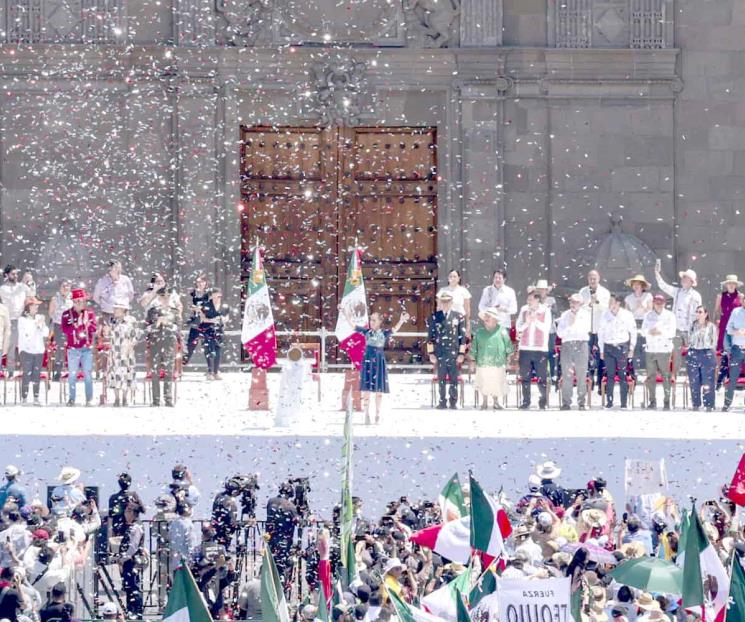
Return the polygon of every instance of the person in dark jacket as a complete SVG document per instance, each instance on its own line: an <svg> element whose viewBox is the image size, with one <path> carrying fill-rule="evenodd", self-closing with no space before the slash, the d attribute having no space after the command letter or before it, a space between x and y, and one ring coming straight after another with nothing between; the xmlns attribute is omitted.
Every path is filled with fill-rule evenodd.
<svg viewBox="0 0 745 622"><path fill-rule="evenodd" d="M285 580L289 579L288 572L290 568L290 553L293 542L294 529L299 517L296 505L292 502L293 486L286 482L279 486L278 496L268 500L267 507L266 532L270 535L269 545L274 556L278 572Z"/></svg>
<svg viewBox="0 0 745 622"><path fill-rule="evenodd" d="M555 465L554 461L548 461L538 465L536 473L541 480L540 493L549 499L555 507L566 507L567 503L567 495L564 489L553 481L560 475L561 469Z"/></svg>
<svg viewBox="0 0 745 622"><path fill-rule="evenodd" d="M212 380L217 380L221 379L219 372L221 360L221 354L224 331L224 326L226 319L226 311L223 307L222 300L222 292L218 289L212 289L210 293L209 300L200 313L201 319L200 330L204 338L204 348L208 369L207 379Z"/></svg>
<svg viewBox="0 0 745 622"><path fill-rule="evenodd" d="M451 409L457 408L458 394L459 367L463 362L466 349L466 340L465 319L463 315L452 310L453 299L451 294L443 290L438 295L439 309L429 318L427 351L429 355L430 362L435 365L439 387L439 409L447 408L446 397L446 384L449 380L450 387L449 394L449 404Z"/></svg>
<svg viewBox="0 0 745 622"><path fill-rule="evenodd" d="M172 383L174 372L174 367L179 330L178 326L179 318L178 310L173 303L171 292L167 287L163 287L157 291L157 297L148 309L146 318L148 342L151 348L152 362L152 406L161 406L160 372L164 372L163 381L163 397L167 407L173 407L172 392Z"/></svg>
<svg viewBox="0 0 745 622"><path fill-rule="evenodd" d="M202 322L201 315L208 303L210 298L207 279L205 274L201 273L195 278L195 287L190 293L192 301L190 309L190 313L189 322L190 328L187 340L187 349L183 359L183 365L188 364L199 342L204 337L199 324Z"/></svg>

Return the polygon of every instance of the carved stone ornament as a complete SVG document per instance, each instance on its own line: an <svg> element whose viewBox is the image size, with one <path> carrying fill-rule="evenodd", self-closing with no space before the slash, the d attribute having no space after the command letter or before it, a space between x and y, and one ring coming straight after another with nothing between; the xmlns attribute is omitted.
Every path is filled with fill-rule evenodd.
<svg viewBox="0 0 745 622"><path fill-rule="evenodd" d="M434 48L453 47L458 45L458 22L461 4L460 0L404 0L404 7L407 29L407 38L412 45L418 47Z"/></svg>
<svg viewBox="0 0 745 622"><path fill-rule="evenodd" d="M304 116L314 119L320 126L335 125L359 125L362 116L373 114L374 97L368 86L366 72L367 68L365 62L349 59L339 59L320 63L310 69L310 82L302 88L298 100L301 105L301 112Z"/></svg>
<svg viewBox="0 0 745 622"><path fill-rule="evenodd" d="M264 43L269 44L272 40L272 13L271 0L216 0L216 9L220 23L219 30L222 35L223 43L240 46L255 45Z"/></svg>

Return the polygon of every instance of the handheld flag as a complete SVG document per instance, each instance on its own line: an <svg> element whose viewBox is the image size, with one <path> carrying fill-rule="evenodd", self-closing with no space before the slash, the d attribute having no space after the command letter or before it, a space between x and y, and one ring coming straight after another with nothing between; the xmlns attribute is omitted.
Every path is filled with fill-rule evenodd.
<svg viewBox="0 0 745 622"><path fill-rule="evenodd" d="M504 551L504 541L513 531L506 513L498 502L484 492L481 485L470 475L471 508L470 523L470 541L473 548L493 558L499 557Z"/></svg>
<svg viewBox="0 0 745 622"><path fill-rule="evenodd" d="M745 506L745 454L743 454L733 477L729 488L727 492L727 497L739 506Z"/></svg>
<svg viewBox="0 0 745 622"><path fill-rule="evenodd" d="M439 496L439 502L444 523L461 518L467 514L467 512L459 478L456 472L446 484Z"/></svg>
<svg viewBox="0 0 745 622"><path fill-rule="evenodd" d="M685 544L685 556L683 564L683 580L682 603L683 607L689 608L701 605L705 614L704 619L708 622L724 622L730 586L730 580L716 551L709 541L704 530L694 506L689 516L688 527Z"/></svg>
<svg viewBox="0 0 745 622"><path fill-rule="evenodd" d="M262 369L269 369L276 363L277 347L275 329L270 297L264 269L262 249L257 245L254 250L253 261L248 281L241 335L243 345L250 355L254 365Z"/></svg>
<svg viewBox="0 0 745 622"><path fill-rule="evenodd" d="M343 576L346 586L350 585L356 577L356 564L353 537L354 518L352 496L353 450L353 436L352 419L353 413L352 400L350 395L345 417L344 430L344 443L342 449L342 496L341 500L340 533L341 563L343 570Z"/></svg>
<svg viewBox="0 0 745 622"><path fill-rule="evenodd" d="M732 563L732 570L730 592L730 607L727 613L726 622L742 622L745 618L745 571L736 553Z"/></svg>
<svg viewBox="0 0 745 622"><path fill-rule="evenodd" d="M268 543L266 544L262 558L261 574L260 578L261 588L261 602L262 618L263 622L290 622L290 618L283 587L271 552Z"/></svg>
<svg viewBox="0 0 745 622"><path fill-rule="evenodd" d="M439 555L449 560L461 563L467 563L471 554L470 531L470 517L466 516L460 519L443 524L430 526L414 533L408 539L419 545L430 549Z"/></svg>
<svg viewBox="0 0 745 622"><path fill-rule="evenodd" d="M168 595L168 599L163 616L163 622L212 622L212 617L191 573L186 565L181 565L174 572L172 588Z"/></svg>
<svg viewBox="0 0 745 622"><path fill-rule="evenodd" d="M349 322L348 317L354 321L357 326L366 326L368 322L368 316L366 296L361 264L361 250L355 246L350 257L348 270L341 305L344 311L339 313L336 326L335 333L339 343L339 348L346 353L356 369L360 368L365 348L365 338L363 334L356 331L356 326Z"/></svg>

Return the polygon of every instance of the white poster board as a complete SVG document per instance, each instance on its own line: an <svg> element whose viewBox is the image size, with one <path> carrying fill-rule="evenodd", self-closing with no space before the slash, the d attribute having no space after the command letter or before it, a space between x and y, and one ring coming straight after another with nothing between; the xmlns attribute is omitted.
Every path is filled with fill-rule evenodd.
<svg viewBox="0 0 745 622"><path fill-rule="evenodd" d="M522 579L506 579L497 581L498 606L500 622L524 622L528 620L540 622L576 622L571 614L570 597L570 577L538 580Z"/></svg>
<svg viewBox="0 0 745 622"><path fill-rule="evenodd" d="M668 484L664 458L659 460L651 460L629 459L627 458L625 462L625 492L627 498L656 493L667 495L668 489Z"/></svg>

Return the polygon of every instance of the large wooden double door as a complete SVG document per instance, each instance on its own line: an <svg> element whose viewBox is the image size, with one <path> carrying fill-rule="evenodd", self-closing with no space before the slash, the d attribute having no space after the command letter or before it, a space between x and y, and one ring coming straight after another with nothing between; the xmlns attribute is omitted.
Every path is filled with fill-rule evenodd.
<svg viewBox="0 0 745 622"><path fill-rule="evenodd" d="M435 128L387 127L353 128L279 127L241 127L242 273L247 278L251 260L251 248L257 238L267 248L265 266L274 298L275 321L279 330L334 330L350 252L356 238L363 249L363 271L370 307L383 313L391 323L406 309L414 320L404 330L424 331L427 316L434 308L437 277L437 147ZM421 356L423 339L398 339L392 349L392 358L414 362Z"/></svg>

